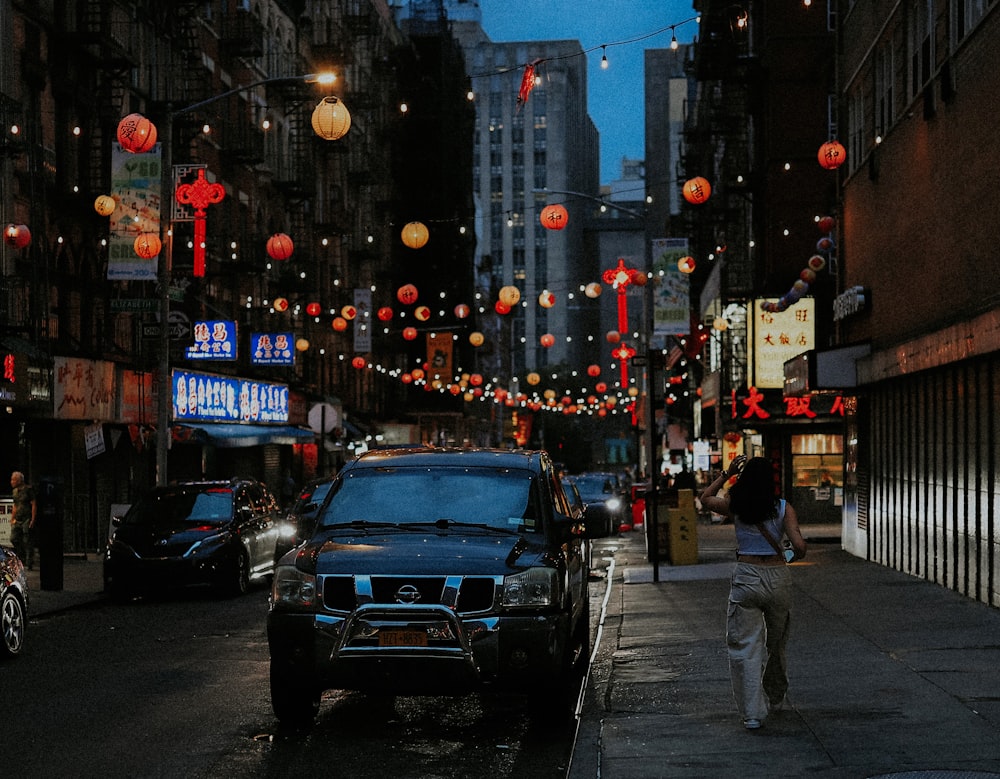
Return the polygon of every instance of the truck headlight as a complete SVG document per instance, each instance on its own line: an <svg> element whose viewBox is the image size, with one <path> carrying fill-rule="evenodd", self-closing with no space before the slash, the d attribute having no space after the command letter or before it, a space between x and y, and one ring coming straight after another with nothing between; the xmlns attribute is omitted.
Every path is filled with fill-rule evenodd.
<svg viewBox="0 0 1000 779"><path fill-rule="evenodd" d="M506 576L504 582L502 605L506 607L528 607L549 606L557 602L558 582L557 572L550 568L532 568L523 572Z"/></svg>
<svg viewBox="0 0 1000 779"><path fill-rule="evenodd" d="M272 606L281 606L293 608L306 608L314 606L316 601L316 577L289 565L280 565L275 568L273 577L271 597Z"/></svg>

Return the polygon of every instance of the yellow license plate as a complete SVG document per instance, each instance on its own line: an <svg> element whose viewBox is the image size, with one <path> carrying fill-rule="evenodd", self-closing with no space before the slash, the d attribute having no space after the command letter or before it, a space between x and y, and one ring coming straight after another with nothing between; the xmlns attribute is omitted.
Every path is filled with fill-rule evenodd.
<svg viewBox="0 0 1000 779"><path fill-rule="evenodd" d="M408 646L414 646L427 647L427 636L425 631L407 630L379 630L379 646L387 647Z"/></svg>

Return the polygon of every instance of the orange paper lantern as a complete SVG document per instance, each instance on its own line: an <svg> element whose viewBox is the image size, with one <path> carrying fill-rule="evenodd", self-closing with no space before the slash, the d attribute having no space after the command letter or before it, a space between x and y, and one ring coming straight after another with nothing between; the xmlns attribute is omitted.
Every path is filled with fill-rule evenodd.
<svg viewBox="0 0 1000 779"><path fill-rule="evenodd" d="M821 145L818 152L817 157L820 165L827 170L833 170L839 168L846 160L846 151L843 145L839 141L831 140Z"/></svg>
<svg viewBox="0 0 1000 779"><path fill-rule="evenodd" d="M322 99L314 109L311 119L311 124L316 135L325 140L338 140L347 133L351 125L351 115L345 105L337 97L327 96Z"/></svg>
<svg viewBox="0 0 1000 779"><path fill-rule="evenodd" d="M685 256L678 259L677 266L681 273L690 274L696 269L696 263L693 257L689 256Z"/></svg>
<svg viewBox="0 0 1000 779"><path fill-rule="evenodd" d="M426 245L429 239L429 232L427 227L422 223L418 221L406 223L401 232L402 243L412 249L418 249Z"/></svg>
<svg viewBox="0 0 1000 779"><path fill-rule="evenodd" d="M349 304L342 307L341 311L341 315L344 319L349 321L354 319L357 314L356 308L352 305Z"/></svg>
<svg viewBox="0 0 1000 779"><path fill-rule="evenodd" d="M521 293L517 286L509 285L501 288L498 296L500 301L511 308L520 301Z"/></svg>
<svg viewBox="0 0 1000 779"><path fill-rule="evenodd" d="M711 194L712 189L708 180L703 177L697 176L685 182L683 186L683 197L691 204L698 205L707 201Z"/></svg>
<svg viewBox="0 0 1000 779"><path fill-rule="evenodd" d="M347 329L348 325L347 320L342 317L338 316L333 319L331 325L333 329L338 332L343 332Z"/></svg>
<svg viewBox="0 0 1000 779"><path fill-rule="evenodd" d="M416 328L412 327L405 327L402 333L404 339L409 341L415 340L417 336L417 332Z"/></svg>
<svg viewBox="0 0 1000 779"><path fill-rule="evenodd" d="M94 202L94 210L101 216L110 216L114 211L116 207L116 202L113 197L106 195L99 195Z"/></svg>
<svg viewBox="0 0 1000 779"><path fill-rule="evenodd" d="M418 295L418 291L414 284L406 284L398 288L397 293L397 299L402 303L408 305L416 302Z"/></svg>
<svg viewBox="0 0 1000 779"><path fill-rule="evenodd" d="M122 148L131 153L144 153L150 151L156 143L157 137L157 131L155 125L143 115L138 113L132 113L122 119L117 128L117 139Z"/></svg>
<svg viewBox="0 0 1000 779"><path fill-rule="evenodd" d="M31 234L29 228L22 224L18 225L10 224L5 228L4 235L4 239L6 243L18 249L26 248L31 243Z"/></svg>
<svg viewBox="0 0 1000 779"><path fill-rule="evenodd" d="M414 316L420 321L426 321L430 318L431 314L430 309L426 306L418 306L414 311Z"/></svg>
<svg viewBox="0 0 1000 779"><path fill-rule="evenodd" d="M133 247L136 255L144 259L151 259L160 253L162 246L159 236L154 233L142 233L134 240Z"/></svg>
<svg viewBox="0 0 1000 779"><path fill-rule="evenodd" d="M565 228L568 222L568 213L565 207L559 204L552 204L544 207L540 213L540 223L546 228L552 230L561 230Z"/></svg>
<svg viewBox="0 0 1000 779"><path fill-rule="evenodd" d="M269 238L266 245L266 249L267 253L272 259L282 261L287 260L292 254L294 249L294 245L291 239L287 234L281 233L276 233Z"/></svg>
<svg viewBox="0 0 1000 779"><path fill-rule="evenodd" d="M469 343L475 347L479 347L483 344L485 339L483 333L475 331L469 334Z"/></svg>
<svg viewBox="0 0 1000 779"><path fill-rule="evenodd" d="M556 298L552 292L546 289L541 292L538 298L539 305L544 308L550 308L554 306Z"/></svg>
<svg viewBox="0 0 1000 779"><path fill-rule="evenodd" d="M283 297L276 297L273 302L273 307L276 312L282 312L286 311L289 307L289 303L287 299Z"/></svg>

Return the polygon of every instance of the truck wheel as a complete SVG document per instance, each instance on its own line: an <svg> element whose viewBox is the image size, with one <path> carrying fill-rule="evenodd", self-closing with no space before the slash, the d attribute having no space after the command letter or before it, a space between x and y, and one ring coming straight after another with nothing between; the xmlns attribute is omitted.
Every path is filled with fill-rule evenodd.
<svg viewBox="0 0 1000 779"><path fill-rule="evenodd" d="M271 659L270 666L270 688L272 709L278 720L284 724L297 725L311 725L318 713L320 700L320 691L310 685L307 679L303 679L303 671L286 661Z"/></svg>

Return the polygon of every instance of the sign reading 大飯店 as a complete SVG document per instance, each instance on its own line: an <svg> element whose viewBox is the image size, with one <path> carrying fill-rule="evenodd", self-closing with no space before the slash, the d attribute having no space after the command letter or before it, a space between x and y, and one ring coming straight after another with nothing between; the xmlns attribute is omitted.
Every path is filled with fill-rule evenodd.
<svg viewBox="0 0 1000 779"><path fill-rule="evenodd" d="M173 420L178 421L287 423L289 416L289 390L287 385L176 369L172 373L171 387Z"/></svg>

